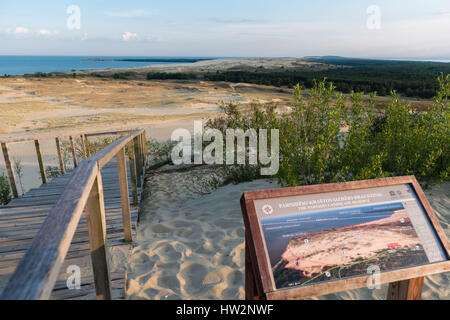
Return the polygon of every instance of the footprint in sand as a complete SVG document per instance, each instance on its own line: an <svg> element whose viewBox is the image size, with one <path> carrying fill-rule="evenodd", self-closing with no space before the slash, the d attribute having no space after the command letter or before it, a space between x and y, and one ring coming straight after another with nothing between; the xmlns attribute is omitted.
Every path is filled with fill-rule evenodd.
<svg viewBox="0 0 450 320"><path fill-rule="evenodd" d="M193 224L194 223L180 220L175 220L177 221L172 221L167 223L168 226L175 228L188 228L193 226Z"/></svg>
<svg viewBox="0 0 450 320"><path fill-rule="evenodd" d="M234 287L243 285L243 276L241 272L239 271L233 271L227 275L227 283L232 286Z"/></svg>
<svg viewBox="0 0 450 320"><path fill-rule="evenodd" d="M180 283L176 276L160 276L157 282L159 287L166 288L173 290L175 292L179 291L180 289Z"/></svg>
<svg viewBox="0 0 450 320"><path fill-rule="evenodd" d="M170 243L165 243L160 246L156 248L153 250L161 259L161 260L169 262L170 261L179 261L181 257L182 256L180 252L176 251Z"/></svg>
<svg viewBox="0 0 450 320"><path fill-rule="evenodd" d="M157 224L150 227L146 228L144 232L151 232L159 234L160 233L167 233L171 230L162 224Z"/></svg>
<svg viewBox="0 0 450 320"><path fill-rule="evenodd" d="M182 279L182 288L189 296L190 294L195 295L199 293L199 292L203 290L203 286L201 285L203 282L205 277L208 273L207 268L203 265L196 263L185 263L181 268L179 275Z"/></svg>

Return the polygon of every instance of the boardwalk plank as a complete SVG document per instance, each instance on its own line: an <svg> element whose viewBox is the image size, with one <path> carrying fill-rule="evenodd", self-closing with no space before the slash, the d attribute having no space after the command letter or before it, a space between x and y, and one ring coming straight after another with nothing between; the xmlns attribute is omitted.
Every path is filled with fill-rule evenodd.
<svg viewBox="0 0 450 320"><path fill-rule="evenodd" d="M73 169L62 176L53 179L40 187L29 190L23 197L15 199L6 206L0 206L0 292L24 255L30 243L49 213L73 175ZM64 264L52 293L51 299L95 299L96 295L90 255L88 229L85 215L83 214L76 231ZM117 165L117 161L113 159L101 170L104 189L107 237L107 242L109 250L119 249L129 251L132 245L124 243L124 230L122 216L122 205ZM116 271L111 271L112 295L114 299L124 299L125 270ZM66 265L79 265L81 270L82 278L81 290L71 290L67 288L66 281L68 274ZM131 206L132 231L134 237L138 212L138 206ZM130 203L133 202L131 175L128 167L127 173ZM139 199L142 191L138 188Z"/></svg>

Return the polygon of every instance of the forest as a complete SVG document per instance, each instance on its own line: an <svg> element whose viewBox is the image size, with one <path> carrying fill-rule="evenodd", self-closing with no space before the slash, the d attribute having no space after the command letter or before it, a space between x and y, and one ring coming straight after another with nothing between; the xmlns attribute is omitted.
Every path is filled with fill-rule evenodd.
<svg viewBox="0 0 450 320"><path fill-rule="evenodd" d="M232 71L204 74L204 80L217 81L239 82L286 87L292 87L299 84L307 88L312 88L315 80L319 81L325 79L334 83L337 90L344 93L357 92L376 92L380 96L387 96L394 90L405 96L432 99L439 85L436 79L441 73L450 74L450 63L403 61L360 59L336 57L312 57L304 59L308 61L322 63L329 66L328 70L318 71L268 71L264 70L248 71Z"/></svg>

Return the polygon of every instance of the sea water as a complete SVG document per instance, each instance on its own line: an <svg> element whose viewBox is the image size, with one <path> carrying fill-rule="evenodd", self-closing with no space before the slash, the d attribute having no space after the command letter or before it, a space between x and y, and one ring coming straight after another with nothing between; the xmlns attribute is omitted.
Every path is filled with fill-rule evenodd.
<svg viewBox="0 0 450 320"><path fill-rule="evenodd" d="M40 72L44 73L55 72L69 72L74 70L78 71L83 70L100 70L122 68L130 68L143 67L151 65L171 64L176 63L183 63L181 62L171 62L175 59L192 59L193 63L197 59L203 58L159 57L117 57L85 56L0 56L0 76L9 75L19 75L30 74ZM152 59L167 60L159 62L137 61L113 61L121 59Z"/></svg>

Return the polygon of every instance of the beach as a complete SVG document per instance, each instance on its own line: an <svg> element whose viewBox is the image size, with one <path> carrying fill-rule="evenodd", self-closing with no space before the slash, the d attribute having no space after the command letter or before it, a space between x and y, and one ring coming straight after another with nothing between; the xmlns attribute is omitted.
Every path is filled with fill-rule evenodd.
<svg viewBox="0 0 450 320"><path fill-rule="evenodd" d="M206 299L231 299L238 300L244 298L244 269L245 265L244 248L244 228L239 200L244 191L279 188L275 180L258 180L251 182L224 186L205 195L198 194L192 181L193 171L155 174L149 174L146 181L146 193L138 225L136 245L129 258L127 273L126 299L185 299L189 300ZM450 236L450 183L445 183L425 192L447 236ZM450 273L425 278L423 299L450 300ZM314 298L315 299L385 299L388 285L382 285L381 289L360 289ZM211 170L206 167L198 169L201 175L206 175Z"/></svg>

